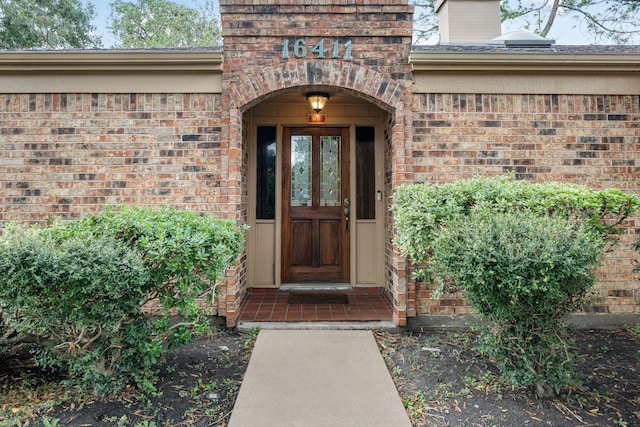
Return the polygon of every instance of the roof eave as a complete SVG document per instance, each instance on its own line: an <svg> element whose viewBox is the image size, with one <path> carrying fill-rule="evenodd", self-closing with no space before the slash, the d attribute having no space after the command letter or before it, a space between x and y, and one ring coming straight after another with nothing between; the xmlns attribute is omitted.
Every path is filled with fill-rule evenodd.
<svg viewBox="0 0 640 427"><path fill-rule="evenodd" d="M100 50L82 51L77 51L8 51L0 52L0 72L53 72L57 71L68 72L130 72L143 71L147 72L204 71L222 71L222 52L218 50Z"/></svg>
<svg viewBox="0 0 640 427"><path fill-rule="evenodd" d="M640 56L636 54L614 53L605 53L595 54L579 53L571 54L567 53L545 52L536 53L531 51L521 52L425 52L417 52L413 51L410 60L414 71L582 71L602 71L613 72L622 71L627 72L631 71L640 72Z"/></svg>

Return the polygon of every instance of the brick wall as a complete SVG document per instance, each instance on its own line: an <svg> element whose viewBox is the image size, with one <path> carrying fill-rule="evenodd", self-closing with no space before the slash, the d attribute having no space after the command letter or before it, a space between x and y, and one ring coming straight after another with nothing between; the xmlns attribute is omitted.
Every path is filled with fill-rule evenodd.
<svg viewBox="0 0 640 427"><path fill-rule="evenodd" d="M80 217L83 213L101 211L105 205L136 205L165 204L228 217L226 180L229 166L225 160L226 150L220 136L220 96L192 94L97 94L76 94L0 95L0 117L2 141L0 145L0 220L41 221L50 216L58 215L70 218Z"/></svg>
<svg viewBox="0 0 640 427"><path fill-rule="evenodd" d="M246 250L239 259L238 266L232 269L228 273L222 295L220 297L221 312L227 316L227 324L230 326L235 326L235 320L239 312L240 307L247 290L247 267ZM241 154L241 162L237 167L241 174L239 187L237 189L240 196L240 203L237 209L236 216L240 224L246 224L247 222L248 167L249 160L248 149L250 130L250 124L247 115L242 115L242 121Z"/></svg>
<svg viewBox="0 0 640 427"><path fill-rule="evenodd" d="M551 180L584 184L596 189L615 188L640 195L640 96L446 94L445 94L415 94L414 99L414 135L412 153L415 182L441 183L481 175L496 175L514 171L517 178L532 181ZM633 270L636 253L629 247L640 235L640 217L628 219L621 229L620 246L606 256L597 288L601 299L587 311L601 313L622 313L639 312L640 282ZM431 300L429 287L423 283L417 283L418 314L462 314L470 311L465 301L458 295L451 295L439 301Z"/></svg>

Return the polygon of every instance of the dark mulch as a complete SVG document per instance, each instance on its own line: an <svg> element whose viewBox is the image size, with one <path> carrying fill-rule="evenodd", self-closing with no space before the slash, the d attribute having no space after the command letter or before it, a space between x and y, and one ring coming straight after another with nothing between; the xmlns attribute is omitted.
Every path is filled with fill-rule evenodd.
<svg viewBox="0 0 640 427"><path fill-rule="evenodd" d="M512 387L498 377L496 368L487 358L474 350L475 334L468 332L433 332L399 335L377 334L379 344L414 426L640 426L640 340L625 331L584 330L573 333L576 342L574 351L578 358L576 366L583 383L553 400L538 400L530 390Z"/></svg>
<svg viewBox="0 0 640 427"><path fill-rule="evenodd" d="M383 355L395 380L406 408L415 426L640 426L640 340L626 331L579 331L575 333L578 362L576 366L583 378L581 385L552 400L537 400L528 389L515 389L499 378L492 362L475 351L473 333L448 331L413 334L376 334ZM113 398L101 399L63 385L64 376L57 372L41 370L33 365L26 352L6 355L0 361L0 425L127 426L143 427L160 426L226 426L250 356L254 335L242 335L223 330L214 335L198 338L193 344L168 353L160 366L159 396L143 395L129 388Z"/></svg>
<svg viewBox="0 0 640 427"><path fill-rule="evenodd" d="M62 385L65 376L55 372L42 370L34 366L25 351L0 359L0 425L15 425L108 426L134 426L138 427L165 426L225 426L228 422L252 349L254 335L242 335L229 331L220 331L212 335L198 338L191 344L180 349L167 352L159 367L159 394L147 395L128 389L111 398L98 398L89 393L79 393L71 387Z"/></svg>

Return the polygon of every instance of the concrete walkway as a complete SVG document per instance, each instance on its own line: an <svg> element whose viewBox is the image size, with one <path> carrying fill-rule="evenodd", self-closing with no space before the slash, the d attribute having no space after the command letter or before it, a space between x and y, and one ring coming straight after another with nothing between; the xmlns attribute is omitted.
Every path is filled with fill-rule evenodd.
<svg viewBox="0 0 640 427"><path fill-rule="evenodd" d="M228 427L309 427L322 426L412 427L371 331L351 330L262 330L259 334Z"/></svg>

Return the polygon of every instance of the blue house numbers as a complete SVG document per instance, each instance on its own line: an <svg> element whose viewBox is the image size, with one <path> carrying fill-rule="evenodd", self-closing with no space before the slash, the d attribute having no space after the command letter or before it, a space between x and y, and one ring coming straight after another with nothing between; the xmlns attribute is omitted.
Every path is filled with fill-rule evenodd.
<svg viewBox="0 0 640 427"><path fill-rule="evenodd" d="M342 59L348 61L352 60L351 49L351 40L342 41L337 39L332 42L322 39L312 46L307 44L305 38L299 38L292 43L288 40L284 40L282 44L282 59L289 59L292 55L297 58L305 58L309 57L337 59Z"/></svg>

